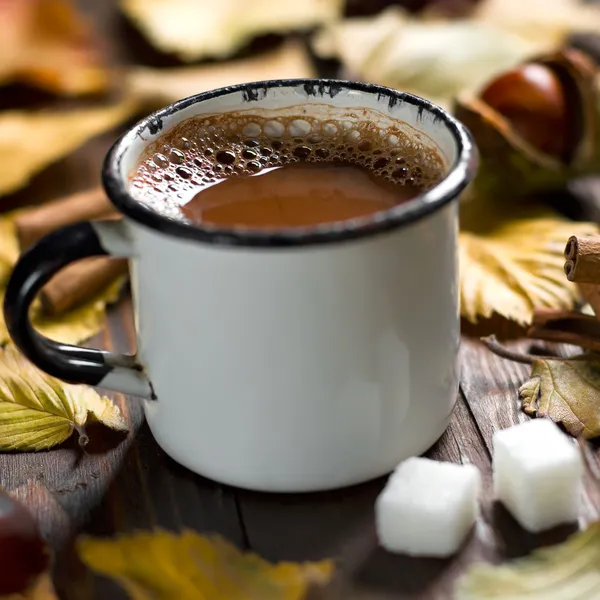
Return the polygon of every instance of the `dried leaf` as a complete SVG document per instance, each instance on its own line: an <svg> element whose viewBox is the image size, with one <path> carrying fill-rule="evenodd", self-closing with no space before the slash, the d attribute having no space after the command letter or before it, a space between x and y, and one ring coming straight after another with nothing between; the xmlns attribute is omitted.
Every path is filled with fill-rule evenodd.
<svg viewBox="0 0 600 600"><path fill-rule="evenodd" d="M564 275L564 244L570 235L581 235L585 232L597 233L598 229L594 224L568 221L548 210L511 210L510 217L501 216L499 212L487 211L482 207L486 214L485 218L475 219L466 225L462 220L459 247L460 293L461 315L472 323L477 323L480 318L489 318L495 313L521 324L531 323L535 308L571 309L580 296L577 287L569 284Z"/></svg>
<svg viewBox="0 0 600 600"><path fill-rule="evenodd" d="M33 303L31 316L34 327L44 335L63 343L76 344L88 339L97 333L104 327L106 320L106 306L117 301L127 277L120 277L87 302L65 313L49 318L42 313L38 300ZM19 254L19 248L17 238L12 219L18 211L14 211L0 217L0 308L3 303L5 287L10 274ZM0 309L0 346L6 345L10 338Z"/></svg>
<svg viewBox="0 0 600 600"><path fill-rule="evenodd" d="M459 582L456 589L455 600L590 600L598 597L600 586L600 523L593 523L584 531L575 534L562 544L536 550L531 555L501 566L474 564Z"/></svg>
<svg viewBox="0 0 600 600"><path fill-rule="evenodd" d="M310 28L338 18L343 11L343 0L303 0L299 2L283 2L279 0L221 0L214 2L207 0L122 0L123 11L133 20L153 44L161 51L176 54L183 60L190 61L206 57L222 58L232 54L256 36L271 33L283 33Z"/></svg>
<svg viewBox="0 0 600 600"><path fill-rule="evenodd" d="M58 600L52 581L51 575L47 573L42 574L28 590L22 593L18 593L0 597L0 600Z"/></svg>
<svg viewBox="0 0 600 600"><path fill-rule="evenodd" d="M477 89L489 79L490 75L513 67L532 54L549 48L549 44L533 42L488 24L469 20L439 20L425 21L409 16L400 9L393 7L373 18L349 19L331 24L315 36L314 49L319 56L340 58L349 76L417 94L447 107L451 98L464 89Z"/></svg>
<svg viewBox="0 0 600 600"><path fill-rule="evenodd" d="M216 89L238 83L283 78L308 78L316 76L310 58L303 45L294 40L286 43L279 49L250 58L200 66L171 69L156 69L136 67L127 74L125 84L133 95L146 105L161 106L206 90Z"/></svg>
<svg viewBox="0 0 600 600"><path fill-rule="evenodd" d="M0 288L5 285L8 279L19 254L19 247L17 238L12 219L6 216L0 217Z"/></svg>
<svg viewBox="0 0 600 600"><path fill-rule="evenodd" d="M101 397L92 387L67 384L38 370L21 355L11 344L0 351L0 449L4 451L20 450L27 451L46 449L61 443L70 437L75 428L80 433L80 443L86 443L84 427L88 421L95 421L117 431L126 431L127 427L117 406L107 397Z"/></svg>
<svg viewBox="0 0 600 600"><path fill-rule="evenodd" d="M572 436L590 439L600 436L600 362L592 359L584 360L575 358L571 360L549 360L535 359L532 364L531 378L519 388L519 393L523 410L528 414L539 417L548 417L557 423L562 424Z"/></svg>
<svg viewBox="0 0 600 600"><path fill-rule="evenodd" d="M17 81L32 84L49 91L66 95L76 95L103 91L108 83L107 71L102 67L100 54L89 28L73 4L67 0L8 0L0 3L0 83Z"/></svg>
<svg viewBox="0 0 600 600"><path fill-rule="evenodd" d="M310 586L326 584L333 574L333 565L330 560L317 563L285 563L271 564L254 554L242 553L222 538L201 536L192 531L185 531L179 534L161 531L151 533L141 532L108 540L85 538L78 541L78 552L83 562L93 570L118 581L134 600L196 600L211 599L244 600L248 599L273 600L300 600L304 598Z"/></svg>
<svg viewBox="0 0 600 600"><path fill-rule="evenodd" d="M33 112L13 110L0 113L0 162L2 166L0 173L0 195L10 193L25 185L33 175L50 164L67 155L89 139L101 133L108 131L123 122L134 113L137 107L136 103L127 100L116 104L102 107L62 111L37 111Z"/></svg>
<svg viewBox="0 0 600 600"><path fill-rule="evenodd" d="M128 277L123 276L118 278L93 298L81 305L65 313L50 317L44 316L37 303L33 308L32 321L35 328L45 336L63 343L77 343L88 339L100 331L106 325L106 308L117 301Z"/></svg>
<svg viewBox="0 0 600 600"><path fill-rule="evenodd" d="M111 284L93 299L72 310L54 317L46 317L39 309L39 304L35 303L32 308L32 321L34 328L42 334L54 340L68 344L76 344L90 338L99 332L106 325L106 307L118 300L126 278L122 277ZM0 316L0 346L7 344L11 340L4 321ZM3 301L4 290L0 288L0 306Z"/></svg>
<svg viewBox="0 0 600 600"><path fill-rule="evenodd" d="M600 7L580 0L508 0L485 0L476 7L473 16L475 20L512 32L524 39L537 43L555 46L561 45L572 32L593 33L600 31Z"/></svg>

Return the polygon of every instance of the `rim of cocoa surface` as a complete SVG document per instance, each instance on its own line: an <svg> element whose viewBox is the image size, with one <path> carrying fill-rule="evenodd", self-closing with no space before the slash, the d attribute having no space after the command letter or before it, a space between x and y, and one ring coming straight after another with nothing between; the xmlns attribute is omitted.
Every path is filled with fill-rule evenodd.
<svg viewBox="0 0 600 600"><path fill-rule="evenodd" d="M148 115L117 140L106 156L102 173L103 184L113 205L127 217L145 226L168 235L207 243L236 246L283 247L330 243L371 236L405 226L432 214L459 196L461 192L474 178L478 164L477 150L470 134L464 126L445 111L427 100L408 93L369 83L329 79L283 79L239 84L201 93L175 102ZM163 129L163 120L181 110L210 99L241 91L245 102L250 103L264 97L269 89L283 87L303 88L307 95L332 98L343 89L352 90L388 98L390 105L407 103L417 108L420 115L427 113L435 120L442 122L451 134L456 145L456 158L445 176L432 188L410 200L386 210L363 217L309 227L272 230L261 230L238 227L228 228L191 223L164 215L132 197L127 188L127 182L121 175L121 163L134 138L154 136Z"/></svg>

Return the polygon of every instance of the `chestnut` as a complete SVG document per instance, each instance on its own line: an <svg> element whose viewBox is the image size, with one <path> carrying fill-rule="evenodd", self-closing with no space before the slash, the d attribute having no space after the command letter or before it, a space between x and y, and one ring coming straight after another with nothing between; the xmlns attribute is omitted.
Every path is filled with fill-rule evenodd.
<svg viewBox="0 0 600 600"><path fill-rule="evenodd" d="M566 93L558 76L548 67L542 64L528 63L501 75L488 84L481 93L481 99L488 105L506 118L518 134L533 146L545 153L562 158L569 150L570 138L569 133L570 125Z"/></svg>
<svg viewBox="0 0 600 600"><path fill-rule="evenodd" d="M50 556L34 519L28 510L21 504L6 493L0 490L0 596L25 592L37 577L49 567Z"/></svg>

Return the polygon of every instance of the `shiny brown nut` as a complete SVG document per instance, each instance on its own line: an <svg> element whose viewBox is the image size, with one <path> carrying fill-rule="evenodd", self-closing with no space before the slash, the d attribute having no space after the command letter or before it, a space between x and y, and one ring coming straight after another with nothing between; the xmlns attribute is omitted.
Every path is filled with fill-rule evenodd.
<svg viewBox="0 0 600 600"><path fill-rule="evenodd" d="M569 111L565 92L560 80L551 69L543 65L531 63L505 73L494 80L482 91L481 96L483 101L505 117L519 135L536 148L553 156L562 157L569 151Z"/></svg>
<svg viewBox="0 0 600 600"><path fill-rule="evenodd" d="M16 593L24 592L31 584L49 565L49 555L46 547L40 535L36 522L25 507L4 492L0 491L0 596Z"/></svg>

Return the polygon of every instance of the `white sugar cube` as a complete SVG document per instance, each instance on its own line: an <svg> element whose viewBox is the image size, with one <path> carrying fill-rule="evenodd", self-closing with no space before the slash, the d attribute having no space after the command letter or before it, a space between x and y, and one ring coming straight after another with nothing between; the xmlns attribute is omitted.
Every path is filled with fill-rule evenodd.
<svg viewBox="0 0 600 600"><path fill-rule="evenodd" d="M550 420L540 418L496 432L493 438L494 489L496 498L501 501L522 526L532 532L539 532L557 525L577 520L583 473L582 457L576 445Z"/></svg>
<svg viewBox="0 0 600 600"><path fill-rule="evenodd" d="M389 551L418 556L444 557L450 555L458 549L476 520L478 509L478 498L480 487L480 474L475 466L433 461L425 458L410 458L399 464L376 501L376 523L379 540L382 546Z"/></svg>

